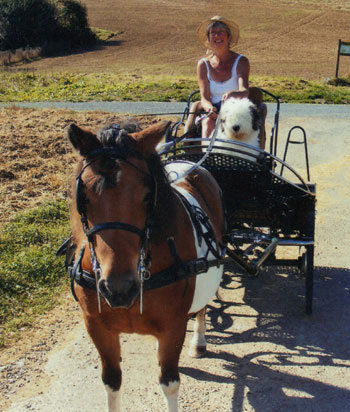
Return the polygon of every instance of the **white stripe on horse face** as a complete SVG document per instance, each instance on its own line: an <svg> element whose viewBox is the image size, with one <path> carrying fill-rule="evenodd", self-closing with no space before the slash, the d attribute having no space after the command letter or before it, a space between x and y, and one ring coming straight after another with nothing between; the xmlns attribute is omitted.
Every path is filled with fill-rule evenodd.
<svg viewBox="0 0 350 412"><path fill-rule="evenodd" d="M108 412L121 412L120 393L120 391L115 391L110 388L110 386L106 385L105 386L105 387L107 395L107 404Z"/></svg>
<svg viewBox="0 0 350 412"><path fill-rule="evenodd" d="M173 381L168 384L169 385L161 384L161 385L167 404L168 408L168 412L176 412L178 411L177 404L178 393L180 382L178 381Z"/></svg>

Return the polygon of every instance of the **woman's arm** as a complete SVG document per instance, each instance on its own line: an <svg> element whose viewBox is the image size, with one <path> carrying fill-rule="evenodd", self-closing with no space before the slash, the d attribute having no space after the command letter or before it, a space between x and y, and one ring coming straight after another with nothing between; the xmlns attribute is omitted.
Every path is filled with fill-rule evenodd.
<svg viewBox="0 0 350 412"><path fill-rule="evenodd" d="M200 93L201 95L201 102L203 110L207 111L209 117L216 118L216 109L213 105L210 98L210 88L209 81L207 75L207 69L204 61L200 60L197 66L197 75Z"/></svg>

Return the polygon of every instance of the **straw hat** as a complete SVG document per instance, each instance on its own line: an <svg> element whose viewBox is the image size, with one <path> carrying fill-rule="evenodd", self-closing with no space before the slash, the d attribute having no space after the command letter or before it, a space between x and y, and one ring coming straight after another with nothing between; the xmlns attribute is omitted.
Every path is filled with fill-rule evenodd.
<svg viewBox="0 0 350 412"><path fill-rule="evenodd" d="M231 47L237 44L239 39L239 28L237 24L223 17L219 16L214 16L213 18L207 19L198 27L197 32L198 40L204 47L208 49L209 47L207 32L208 27L211 23L218 22L225 24L229 28L231 36L230 39L230 47Z"/></svg>

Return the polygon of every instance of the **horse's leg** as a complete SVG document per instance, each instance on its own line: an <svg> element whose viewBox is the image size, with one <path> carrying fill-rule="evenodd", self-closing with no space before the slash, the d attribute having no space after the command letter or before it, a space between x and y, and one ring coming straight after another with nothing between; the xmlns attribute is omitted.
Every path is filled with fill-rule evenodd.
<svg viewBox="0 0 350 412"><path fill-rule="evenodd" d="M90 326L87 321L87 329L99 353L102 365L102 379L106 389L108 412L121 412L120 399L120 390L122 379L122 375L120 365L121 354L120 346L119 335L113 335L102 327L99 327L94 324Z"/></svg>
<svg viewBox="0 0 350 412"><path fill-rule="evenodd" d="M178 367L179 359L185 337L186 329L186 325L174 329L165 335L162 335L158 340L158 357L161 370L159 380L162 389L167 403L168 412L178 412L177 403L178 393L180 382Z"/></svg>
<svg viewBox="0 0 350 412"><path fill-rule="evenodd" d="M188 353L191 357L198 358L203 356L206 352L206 341L205 337L206 327L206 307L199 312L197 314L195 319L193 336L190 342Z"/></svg>

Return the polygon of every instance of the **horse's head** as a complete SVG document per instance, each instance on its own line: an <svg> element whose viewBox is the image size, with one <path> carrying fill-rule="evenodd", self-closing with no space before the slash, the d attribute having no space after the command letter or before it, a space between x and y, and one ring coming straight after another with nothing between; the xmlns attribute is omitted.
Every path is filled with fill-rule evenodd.
<svg viewBox="0 0 350 412"><path fill-rule="evenodd" d="M82 219L85 232L90 244L92 264L99 277L98 290L110 306L127 308L132 306L139 294L140 286L138 267L140 260L140 251L147 247L147 232L152 225L152 219L157 199L157 182L152 169L152 159L158 157L155 148L162 138L169 123L160 122L142 131L133 133L121 132L115 124L98 136L73 124L68 127L68 137L73 146L83 158L76 178L75 205Z"/></svg>

